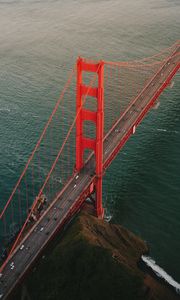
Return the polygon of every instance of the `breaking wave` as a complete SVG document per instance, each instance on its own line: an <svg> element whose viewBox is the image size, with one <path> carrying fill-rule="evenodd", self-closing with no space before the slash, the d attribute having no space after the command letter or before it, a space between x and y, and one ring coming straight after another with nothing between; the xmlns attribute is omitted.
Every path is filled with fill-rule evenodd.
<svg viewBox="0 0 180 300"><path fill-rule="evenodd" d="M166 273L166 271L156 264L156 263L152 258L148 256L142 255L142 259L148 267L150 267L157 276L163 279L170 285L175 288L176 291L179 295L180 293L180 284L173 279L170 275Z"/></svg>

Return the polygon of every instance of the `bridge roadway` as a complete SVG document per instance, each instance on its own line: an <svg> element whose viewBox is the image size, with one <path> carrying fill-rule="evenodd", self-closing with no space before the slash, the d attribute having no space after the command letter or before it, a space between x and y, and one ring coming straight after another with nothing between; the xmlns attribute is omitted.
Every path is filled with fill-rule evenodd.
<svg viewBox="0 0 180 300"><path fill-rule="evenodd" d="M90 192L90 186L96 180L95 173L95 164L94 157L93 155L79 174L74 174L67 184L63 191L58 195L49 208L45 211L43 215L34 225L15 250L7 263L0 276L0 299L6 299L21 280L29 268L32 267L35 261L50 240L66 221L69 220L73 213L79 209L82 203ZM104 168L105 170L128 139L130 135L134 133L136 127L143 118L146 113L152 106L165 87L169 84L172 78L178 70L180 66L179 61L179 46L176 52L171 56L135 100L130 104L128 108L121 117L115 124L109 132L104 141ZM14 265L14 270L11 269L12 262ZM24 245L24 249L20 249L21 245Z"/></svg>

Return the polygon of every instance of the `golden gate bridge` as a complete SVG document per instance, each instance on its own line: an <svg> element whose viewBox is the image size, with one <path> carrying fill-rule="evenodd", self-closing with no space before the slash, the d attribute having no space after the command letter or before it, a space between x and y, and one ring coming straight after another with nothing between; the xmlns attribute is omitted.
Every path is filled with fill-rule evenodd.
<svg viewBox="0 0 180 300"><path fill-rule="evenodd" d="M81 207L87 198L91 198L94 204L95 212L98 218L104 218L104 211L102 201L102 188L103 176L109 166L131 135L135 134L137 127L151 108L157 104L157 100L166 87L170 85L173 78L180 68L180 49L179 40L170 47L151 57L127 62L98 61L79 57L76 64L71 71L61 94L22 172L9 198L1 208L0 217L0 249L2 256L0 271L0 295L4 300L8 297L50 241L73 216Z"/></svg>

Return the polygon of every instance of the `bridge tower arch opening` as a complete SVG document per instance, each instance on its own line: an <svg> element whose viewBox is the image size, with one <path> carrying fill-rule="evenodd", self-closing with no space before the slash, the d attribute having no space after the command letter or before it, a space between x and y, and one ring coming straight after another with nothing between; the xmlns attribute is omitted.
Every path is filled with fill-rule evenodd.
<svg viewBox="0 0 180 300"><path fill-rule="evenodd" d="M102 204L102 188L103 166L103 149L104 127L104 62L102 61L95 63L90 62L80 57L77 60L77 74L76 107L76 112L77 116L76 123L76 169L78 172L83 168L84 164L84 153L85 149L89 149L94 150L96 167L95 166L96 178L95 186L96 198L96 212L98 218L103 218L104 214L104 210ZM94 123L96 128L96 133L95 138L86 137L83 133L83 122L90 121ZM98 78L97 85L96 87L89 85L83 83L83 72L89 72L94 73ZM89 96L95 98L97 102L97 107L96 111L84 108L84 98Z"/></svg>

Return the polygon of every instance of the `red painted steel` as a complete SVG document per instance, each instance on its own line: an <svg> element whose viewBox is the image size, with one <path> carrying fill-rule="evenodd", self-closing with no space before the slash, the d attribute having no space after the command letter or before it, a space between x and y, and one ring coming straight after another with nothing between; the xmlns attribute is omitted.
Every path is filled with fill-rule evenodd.
<svg viewBox="0 0 180 300"><path fill-rule="evenodd" d="M102 184L103 156L103 150L104 128L104 62L100 61L97 65L86 61L81 58L77 59L77 85L76 108L77 119L76 122L76 169L78 172L83 168L84 164L84 157L83 159L85 149L89 149L93 150L95 154L96 166L96 177L97 177L95 186L96 188L96 210L98 218L103 218L104 212L102 205ZM98 79L98 87L92 87L83 85L83 72L92 72L97 73ZM83 131L83 121L91 121L95 123L96 129L96 136L94 139L85 137ZM85 94L92 97L96 98L97 102L97 110L96 112L89 110L83 108L83 97Z"/></svg>

